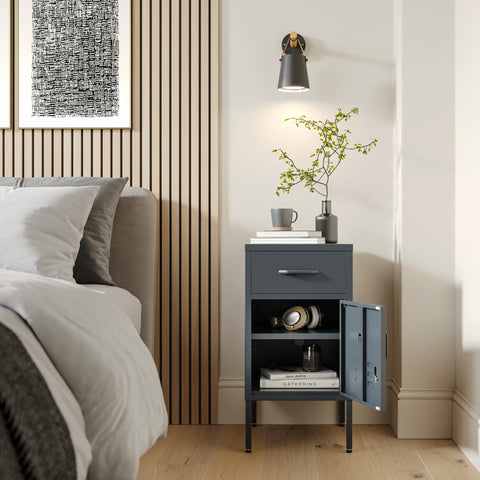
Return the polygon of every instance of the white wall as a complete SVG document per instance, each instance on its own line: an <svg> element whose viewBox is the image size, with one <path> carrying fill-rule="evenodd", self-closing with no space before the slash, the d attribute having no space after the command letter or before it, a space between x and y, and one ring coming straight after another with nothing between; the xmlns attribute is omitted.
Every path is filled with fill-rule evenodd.
<svg viewBox="0 0 480 480"><path fill-rule="evenodd" d="M306 155L314 145L311 136L282 122L283 117L302 114L321 118L334 113L336 107L360 106L360 115L350 124L358 140L379 137L379 147L368 157L348 159L332 180L331 196L335 213L340 217L339 240L355 244L354 298L388 305L390 334L395 333L395 351L389 357L392 423L402 437L449 437L452 431L451 401L453 396L453 438L480 469L480 332L476 304L479 288L480 258L476 241L480 234L475 207L480 204L480 169L477 140L480 129L480 61L477 54L480 36L475 20L480 18L480 3L476 0L435 0L305 1L300 4L285 1L221 0L221 303L220 422L231 423L243 422L244 245L256 230L269 227L269 208L289 205L301 213L297 228L313 228L313 219L320 209L320 199L302 190L293 191L289 197L276 198L274 193L281 167L271 149L283 146L297 158ZM311 92L293 95L276 92L281 38L293 29L306 36ZM263 406L260 421L272 423L331 422L336 418L333 405L322 404L320 408L303 406L300 413L279 403ZM386 421L359 409L355 420ZM395 290L395 309L391 299Z"/></svg>
<svg viewBox="0 0 480 480"><path fill-rule="evenodd" d="M480 32L478 28L478 18L480 18L480 3L476 0L456 0L456 111L455 115L456 129L456 237L457 336L456 367L456 390L453 413L454 417L453 438L480 471L480 327L478 301L480 290L480 256L479 251L480 225L477 212L480 205L480 161L479 157L480 107L480 59L478 55L478 47L480 43Z"/></svg>
<svg viewBox="0 0 480 480"><path fill-rule="evenodd" d="M221 276L220 423L242 423L244 416L244 356L243 349L244 321L244 245L256 231L270 227L269 211L271 207L292 206L300 215L296 228L314 229L314 216L320 212L321 198L298 187L288 196L279 198L274 194L282 166L271 149L284 146L295 159L307 156L316 147L314 135L283 122L287 116L302 114L321 119L334 115L337 107L347 110L356 105L361 111L350 123L353 141L367 141L375 137L379 139L378 147L368 157L353 153L332 177L330 193L334 212L339 218L339 243L354 243L354 296L356 300L387 305L388 327L393 334L393 168L392 143L394 114L393 53L393 2L382 0L343 0L339 1L313 0L294 2L283 0L221 0L221 75L220 79L221 169ZM311 91L299 94L289 94L276 91L282 38L293 29L305 37ZM302 414L280 403L261 405L260 421L271 423L334 422L336 418L331 405L302 402ZM388 422L388 416L357 407L355 421ZM393 363L389 360L388 377L393 375ZM393 335L390 335L390 352L393 353Z"/></svg>
<svg viewBox="0 0 480 480"><path fill-rule="evenodd" d="M421 0L395 0L396 107L396 142L395 146L397 190L396 217L397 221L396 248L397 276L395 330L397 342L401 343L396 359L400 375L396 375L393 427L400 438L419 437L450 438L452 401L455 382L455 343L454 231L454 0Z"/></svg>

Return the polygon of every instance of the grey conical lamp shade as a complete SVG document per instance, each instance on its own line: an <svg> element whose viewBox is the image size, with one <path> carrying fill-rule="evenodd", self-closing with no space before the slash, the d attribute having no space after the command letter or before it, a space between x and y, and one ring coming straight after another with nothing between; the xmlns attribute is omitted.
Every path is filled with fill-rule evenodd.
<svg viewBox="0 0 480 480"><path fill-rule="evenodd" d="M282 91L297 92L309 90L309 82L306 65L306 57L301 53L300 49L293 49L293 51L284 55L281 60L281 66L278 85L278 90Z"/></svg>

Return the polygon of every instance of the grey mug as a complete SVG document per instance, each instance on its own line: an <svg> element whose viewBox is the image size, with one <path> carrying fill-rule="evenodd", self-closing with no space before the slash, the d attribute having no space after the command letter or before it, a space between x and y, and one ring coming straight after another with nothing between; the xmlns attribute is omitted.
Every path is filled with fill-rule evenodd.
<svg viewBox="0 0 480 480"><path fill-rule="evenodd" d="M272 225L274 229L277 228L291 228L291 224L297 220L298 216L297 212L291 208L272 208L271 213Z"/></svg>

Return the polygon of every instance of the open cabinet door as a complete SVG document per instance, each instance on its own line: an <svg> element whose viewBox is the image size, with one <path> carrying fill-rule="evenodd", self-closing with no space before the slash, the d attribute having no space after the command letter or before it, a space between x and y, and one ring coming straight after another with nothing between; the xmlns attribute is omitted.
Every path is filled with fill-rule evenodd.
<svg viewBox="0 0 480 480"><path fill-rule="evenodd" d="M341 336L340 351L341 393L346 397L364 404L379 411L385 411L386 389L385 385L386 377L386 354L385 307L348 301L341 301L340 316L340 332Z"/></svg>

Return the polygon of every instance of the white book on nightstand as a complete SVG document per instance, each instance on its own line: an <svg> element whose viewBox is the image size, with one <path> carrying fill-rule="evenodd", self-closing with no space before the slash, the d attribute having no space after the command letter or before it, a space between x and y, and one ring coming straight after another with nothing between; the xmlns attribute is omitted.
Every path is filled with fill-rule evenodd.
<svg viewBox="0 0 480 480"><path fill-rule="evenodd" d="M265 230L261 231L257 231L256 234L257 238L310 238L318 238L323 236L321 231L301 230L283 230L285 231L277 230Z"/></svg>
<svg viewBox="0 0 480 480"><path fill-rule="evenodd" d="M339 377L329 377L313 379L287 379L271 380L261 375L260 380L260 388L290 389L328 389L339 388Z"/></svg>
<svg viewBox="0 0 480 480"><path fill-rule="evenodd" d="M308 238L309 237L301 238L295 237L289 238L283 237L285 238L251 238L250 241L251 244L325 244L325 237L320 237L314 238L316 237Z"/></svg>

